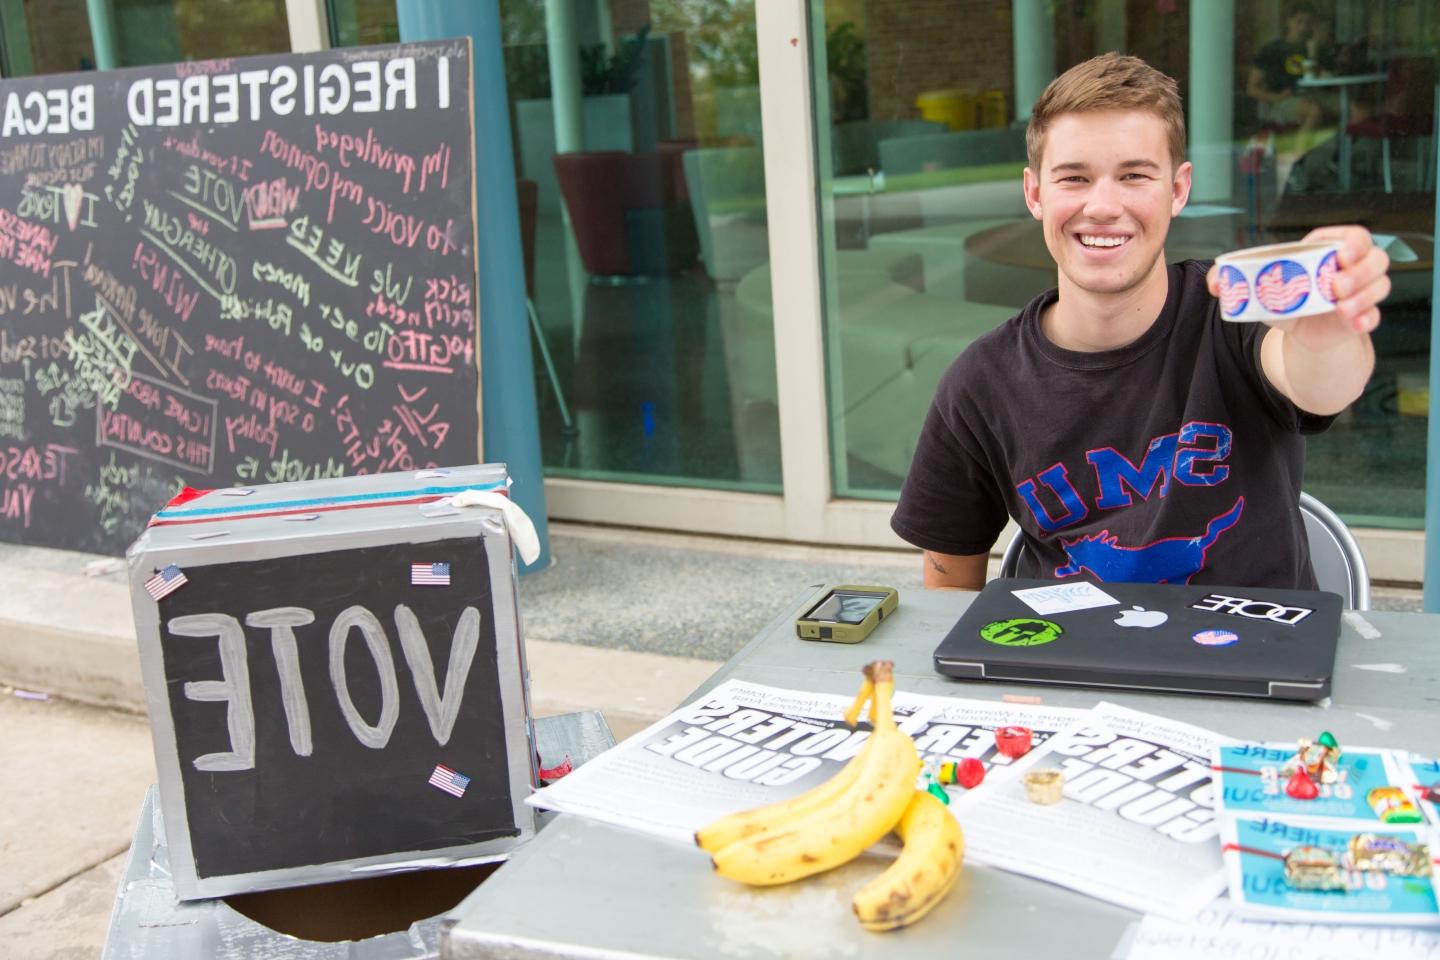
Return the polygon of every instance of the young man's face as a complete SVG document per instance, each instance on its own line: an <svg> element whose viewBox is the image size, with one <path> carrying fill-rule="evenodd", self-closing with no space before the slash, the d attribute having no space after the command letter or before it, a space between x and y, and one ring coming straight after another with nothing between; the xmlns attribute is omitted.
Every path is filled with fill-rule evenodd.
<svg viewBox="0 0 1440 960"><path fill-rule="evenodd" d="M1043 225L1046 244L1062 275L1062 282L1095 294L1123 294L1145 281L1161 257L1170 221L1184 206L1190 189L1191 165L1187 162L1173 170L1163 120L1150 112L1130 110L1107 110L1061 115L1047 130L1039 171L1024 170L1024 187L1028 208Z"/></svg>
<svg viewBox="0 0 1440 960"><path fill-rule="evenodd" d="M1314 19L1312 14L1306 11L1297 11L1287 20L1287 39L1292 42L1301 43L1309 40L1314 31Z"/></svg>

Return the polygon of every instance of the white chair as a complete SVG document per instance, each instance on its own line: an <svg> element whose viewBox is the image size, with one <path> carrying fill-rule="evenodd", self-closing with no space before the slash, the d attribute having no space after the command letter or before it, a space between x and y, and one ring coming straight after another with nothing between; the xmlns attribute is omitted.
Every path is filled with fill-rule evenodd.
<svg viewBox="0 0 1440 960"><path fill-rule="evenodd" d="M1371 601L1368 568L1356 541L1343 521L1323 503L1309 494L1301 492L1299 503L1310 548L1312 563L1320 589L1339 594L1348 609L1369 610ZM1018 531L1005 548L1000 565L1000 577L1015 577L1024 548L1023 538Z"/></svg>

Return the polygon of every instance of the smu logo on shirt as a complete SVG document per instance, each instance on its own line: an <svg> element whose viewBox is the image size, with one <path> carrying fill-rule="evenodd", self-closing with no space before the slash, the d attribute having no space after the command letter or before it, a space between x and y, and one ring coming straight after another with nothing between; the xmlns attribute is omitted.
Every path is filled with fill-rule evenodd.
<svg viewBox="0 0 1440 960"><path fill-rule="evenodd" d="M1127 507L1154 494L1167 497L1172 480L1184 486L1215 486L1228 479L1230 468L1226 463L1233 445L1233 432L1223 424L1190 420L1177 432L1152 438L1138 466L1112 447L1092 450L1085 457L1095 474L1094 509L1107 510ZM1108 530L1091 536L1059 541L1070 561L1054 570L1057 577L1073 576L1084 570L1105 581L1185 582L1203 567L1206 550L1242 515L1244 502L1242 497L1228 510L1207 522L1205 528L1189 536L1167 538L1136 546L1121 545ZM1064 463L1058 463L1015 487L1043 534L1054 533L1082 521L1091 509L1072 481Z"/></svg>
<svg viewBox="0 0 1440 960"><path fill-rule="evenodd" d="M1229 477L1229 467L1224 464L1231 451L1234 435L1224 424L1190 421L1175 433L1155 437L1148 444L1146 454L1138 466L1112 447L1088 451L1086 460L1094 470L1098 494L1094 504L1097 509L1114 509L1134 504L1134 493L1145 501L1157 490L1162 498L1168 494L1171 480L1187 486L1216 486ZM1057 463L1015 487L1043 533L1053 533L1080 522L1090 511L1071 480L1064 463ZM1041 500L1040 488L1042 484L1056 498L1063 509L1054 515Z"/></svg>
<svg viewBox="0 0 1440 960"><path fill-rule="evenodd" d="M1237 523L1244 509L1244 498L1240 497L1228 511L1210 520L1204 532L1196 536L1164 538L1136 547L1122 546L1108 530L1092 535L1060 542L1069 559L1068 563L1056 568L1055 575L1064 578L1088 572L1102 581L1117 582L1186 583L1204 567L1206 553L1221 535Z"/></svg>

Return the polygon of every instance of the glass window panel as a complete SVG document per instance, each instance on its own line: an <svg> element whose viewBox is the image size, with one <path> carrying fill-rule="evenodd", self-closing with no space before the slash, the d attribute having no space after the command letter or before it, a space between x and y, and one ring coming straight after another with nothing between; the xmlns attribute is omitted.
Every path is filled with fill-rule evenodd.
<svg viewBox="0 0 1440 960"><path fill-rule="evenodd" d="M1435 206L1435 99L1440 0L1314 0L1308 24L1289 24L1281 0L1238 3L1222 37L1184 0L1105 0L1060 4L1037 0L811 0L816 42L817 155L821 169L826 345L836 495L891 500L897 495L939 376L965 347L1055 283L1055 268L1019 189L1027 106L1059 71L1110 49L1136 54L1177 79L1186 104L1196 185L1186 212L1171 225L1167 259L1211 258L1229 248L1299 238L1321 223L1364 222L1390 248L1394 288L1376 336L1377 370L1363 396L1310 445L1305 487L1355 523L1414 528L1423 523ZM1233 44L1231 65L1192 89L1191 50ZM1215 128L1195 124L1196 115L1230 117Z"/></svg>
<svg viewBox="0 0 1440 960"><path fill-rule="evenodd" d="M328 0L332 44L337 47L399 42L399 28L395 0Z"/></svg>
<svg viewBox="0 0 1440 960"><path fill-rule="evenodd" d="M754 9L753 3L704 0L589 0L555 6L549 20L541 0L502 0L501 9L529 298L532 307L543 458L547 475L778 491L780 482L778 417ZM555 73L575 79L556 91Z"/></svg>
<svg viewBox="0 0 1440 960"><path fill-rule="evenodd" d="M284 0L111 0L116 64L123 67L284 52L290 51L287 13ZM0 0L0 16L7 76L70 72L95 68L96 61L86 0Z"/></svg>

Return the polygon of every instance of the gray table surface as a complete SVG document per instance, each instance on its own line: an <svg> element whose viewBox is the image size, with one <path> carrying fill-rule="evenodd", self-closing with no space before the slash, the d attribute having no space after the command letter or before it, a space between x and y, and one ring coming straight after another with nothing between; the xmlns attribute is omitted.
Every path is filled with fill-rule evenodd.
<svg viewBox="0 0 1440 960"><path fill-rule="evenodd" d="M816 958L945 957L1108 957L1138 914L1050 884L970 863L947 900L916 926L885 935L864 932L850 912L850 896L876 873L876 864L860 861L785 888L751 889L715 875L706 854L690 846L567 815L561 816L451 913L441 943L445 960L559 958ZM1432 755L1440 748L1440 616L1374 612L1345 616L1331 699L1314 704L953 681L932 672L932 650L973 598L971 593L910 592L902 595L899 609L863 644L847 645L802 641L794 637L793 619L820 589L787 608L694 695L730 677L801 690L850 694L856 689L859 667L872 659L893 658L899 690L997 701L1006 694L1041 696L1047 705L1089 707L1102 700L1182 720L1237 738L1291 740L1331 730L1341 744L1400 747Z"/></svg>

